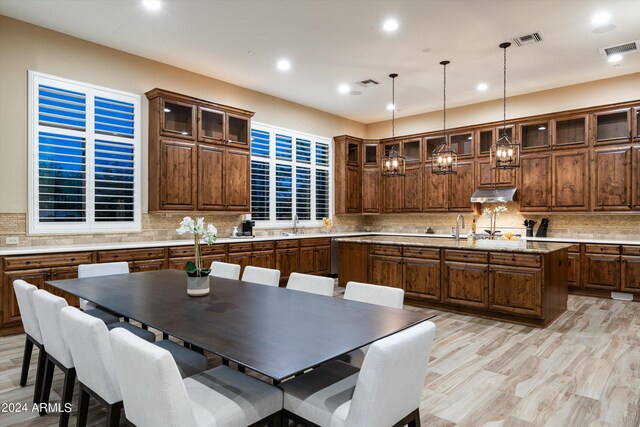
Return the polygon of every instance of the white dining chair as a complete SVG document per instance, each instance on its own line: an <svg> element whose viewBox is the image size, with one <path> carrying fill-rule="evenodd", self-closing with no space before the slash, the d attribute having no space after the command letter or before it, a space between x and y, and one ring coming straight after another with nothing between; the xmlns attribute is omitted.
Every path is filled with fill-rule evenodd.
<svg viewBox="0 0 640 427"><path fill-rule="evenodd" d="M288 289L328 296L333 296L334 286L335 282L333 278L299 273L291 273L288 280L286 288Z"/></svg>
<svg viewBox="0 0 640 427"><path fill-rule="evenodd" d="M110 333L117 375L121 390L127 419L139 427L226 426L248 426L260 422L280 426L280 411L282 407L282 390L225 366L221 366L182 380L170 354L166 351L142 340L124 330L114 329Z"/></svg>
<svg viewBox="0 0 640 427"><path fill-rule="evenodd" d="M115 369L115 364L108 329L102 321L79 310L74 307L64 307L61 311L61 324L64 336L70 349L73 359L80 388L80 399L78 407L78 426L86 426L90 396L104 405L107 410L108 425L118 426L122 405L122 397ZM183 378L202 372L207 368L207 358L203 355L190 350L171 341L159 341L152 344L170 352Z"/></svg>
<svg viewBox="0 0 640 427"><path fill-rule="evenodd" d="M373 343L360 370L341 361L333 361L280 384L284 392L283 425L289 425L287 419L304 422L305 420L319 426L344 427L366 426L371 427L382 427L406 425L413 426L419 425L420 416L419 407L432 345L436 329L432 322L425 321Z"/></svg>
<svg viewBox="0 0 640 427"><path fill-rule="evenodd" d="M111 262L108 263L82 264L78 266L78 278L94 277L119 274L129 274L129 266L127 262ZM119 322L119 317L115 314L100 308L92 302L80 298L80 308L88 314L101 319L107 324Z"/></svg>
<svg viewBox="0 0 640 427"><path fill-rule="evenodd" d="M16 297L26 337L20 379L20 386L24 387L26 385L33 347L35 346L39 349L39 353L36 374L36 378L34 388L33 403L39 403L41 396L44 371L46 360L46 352L43 343L42 335L33 301L33 293L39 288L22 280L15 280L13 283L14 293Z"/></svg>
<svg viewBox="0 0 640 427"><path fill-rule="evenodd" d="M265 285L277 287L279 286L280 272L279 270L252 266L247 266L244 270L242 277L242 281L250 282Z"/></svg>
<svg viewBox="0 0 640 427"><path fill-rule="evenodd" d="M343 298L347 300L351 300L394 308L402 309L404 300L404 290L396 288L351 281L347 283ZM370 346L364 346L338 358L357 367L361 367L367 352Z"/></svg>
<svg viewBox="0 0 640 427"><path fill-rule="evenodd" d="M211 269L210 276L225 278L229 279L238 280L240 276L241 266L237 264L226 263L224 262L213 261L211 265Z"/></svg>

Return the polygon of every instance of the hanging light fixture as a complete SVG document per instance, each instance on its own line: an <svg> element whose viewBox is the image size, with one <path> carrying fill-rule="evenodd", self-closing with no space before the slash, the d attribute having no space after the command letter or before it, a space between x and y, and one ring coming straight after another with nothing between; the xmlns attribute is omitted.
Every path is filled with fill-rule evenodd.
<svg viewBox="0 0 640 427"><path fill-rule="evenodd" d="M434 150L431 157L432 161L431 169L433 174L440 175L453 174L457 174L457 154L448 142L446 126L446 67L451 61L443 61L439 63L444 66L443 98L443 130L444 134L442 144Z"/></svg>
<svg viewBox="0 0 640 427"><path fill-rule="evenodd" d="M520 146L514 135L513 141L507 136L506 125L506 49L511 46L511 43L507 42L499 45L500 48L504 50L503 83L503 125L500 138L496 142L491 148L490 153L490 163L492 169L514 169L519 167L520 153Z"/></svg>
<svg viewBox="0 0 640 427"><path fill-rule="evenodd" d="M381 165L382 169L382 175L391 177L396 176L405 176L405 158L399 154L398 147L395 143L395 78L399 75L395 73L389 75L392 80L392 102L391 106L392 116L392 143L390 151L383 154Z"/></svg>

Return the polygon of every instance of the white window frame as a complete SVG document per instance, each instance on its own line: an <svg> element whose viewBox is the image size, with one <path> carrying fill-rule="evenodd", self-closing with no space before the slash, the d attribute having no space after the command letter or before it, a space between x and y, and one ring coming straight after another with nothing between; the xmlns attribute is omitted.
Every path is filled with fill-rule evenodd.
<svg viewBox="0 0 640 427"><path fill-rule="evenodd" d="M295 172L297 166L311 169L311 220L299 220L299 227L319 227L323 225L322 220L316 220L316 169L328 170L329 190L329 207L328 212L329 218L334 218L333 188L334 186L333 179L334 152L333 139L258 122L252 121L251 128L269 132L269 157L251 155L251 160L269 164L269 220L255 220L256 228L261 229L291 227L296 213L296 199ZM282 220L276 220L276 165L291 165L292 169L292 219ZM292 137L292 157L291 161L276 158L276 133ZM296 154L296 137L311 141L311 163L298 162ZM329 150L328 157L329 164L325 166L317 166L315 159L317 142L326 144Z"/></svg>
<svg viewBox="0 0 640 427"><path fill-rule="evenodd" d="M51 234L108 233L141 232L141 96L139 95L67 79L29 70L28 75L28 220L28 235ZM51 131L45 126L40 126L38 118L38 87L40 83L54 84L61 88L77 91L79 85L87 96L85 143L86 157L86 220L82 222L39 222L39 157L38 136L40 130ZM119 221L95 221L95 167L94 144L96 137L94 126L94 115L93 100L96 92L106 92L112 99L134 103L134 137L131 141L134 151L134 218L131 222ZM78 134L57 127L54 131L64 134ZM114 140L108 135L98 134L97 138L103 140Z"/></svg>

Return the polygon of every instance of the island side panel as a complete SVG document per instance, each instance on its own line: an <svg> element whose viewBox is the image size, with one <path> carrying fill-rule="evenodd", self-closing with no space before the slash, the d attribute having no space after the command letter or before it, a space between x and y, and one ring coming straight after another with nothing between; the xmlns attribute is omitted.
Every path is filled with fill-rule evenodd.
<svg viewBox="0 0 640 427"><path fill-rule="evenodd" d="M567 310L568 288L568 249L563 249L549 253L544 256L544 287L543 292L544 306L545 326L551 323Z"/></svg>
<svg viewBox="0 0 640 427"><path fill-rule="evenodd" d="M369 265L369 245L360 243L339 242L338 247L338 283L340 287L345 287L349 281L354 281L368 283Z"/></svg>

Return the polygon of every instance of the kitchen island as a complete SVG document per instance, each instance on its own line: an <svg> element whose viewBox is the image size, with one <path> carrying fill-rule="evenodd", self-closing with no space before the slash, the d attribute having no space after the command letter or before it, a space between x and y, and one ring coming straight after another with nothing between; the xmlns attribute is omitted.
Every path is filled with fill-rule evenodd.
<svg viewBox="0 0 640 427"><path fill-rule="evenodd" d="M538 326L547 326L566 310L568 288L567 279L568 249L571 245L563 243L498 241L474 241L421 237L381 236L361 236L338 239L339 273L339 284L344 287L349 280L401 288L405 290L405 300L413 304Z"/></svg>

